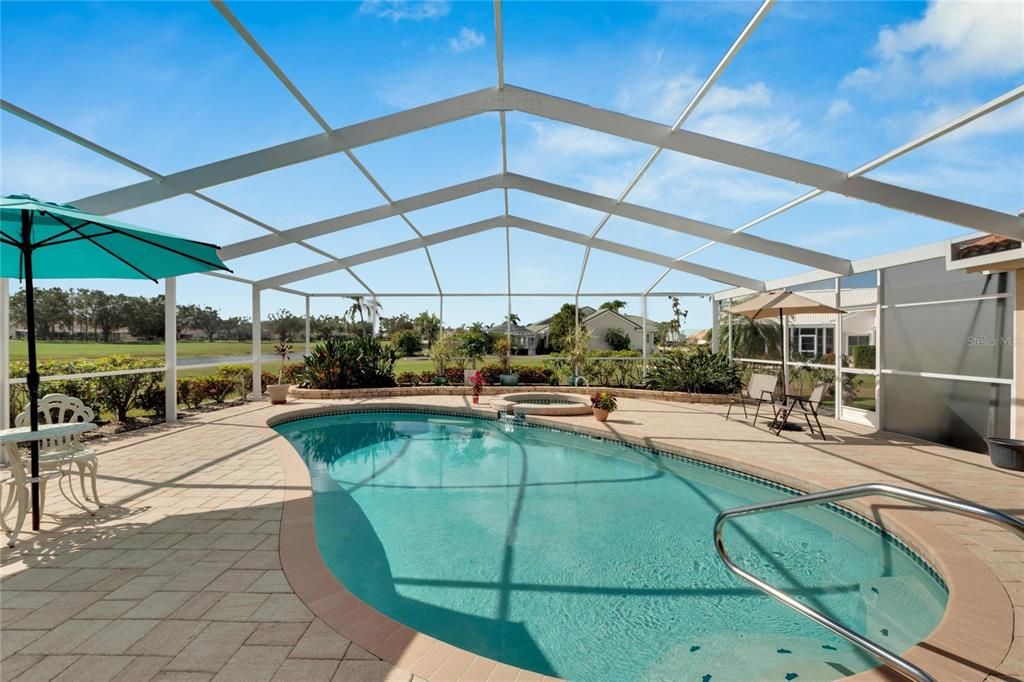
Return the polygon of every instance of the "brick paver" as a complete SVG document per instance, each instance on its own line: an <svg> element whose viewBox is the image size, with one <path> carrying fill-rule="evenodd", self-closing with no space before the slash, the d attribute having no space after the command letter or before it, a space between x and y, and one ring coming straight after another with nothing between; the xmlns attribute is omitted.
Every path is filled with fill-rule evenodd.
<svg viewBox="0 0 1024 682"><path fill-rule="evenodd" d="M100 679L147 680L415 680L411 671L447 679L507 679L513 669L476 657L451 653L383 624L368 630L402 668L381 660L318 618L320 606L304 604L294 591L279 551L283 503L287 495L309 495L288 489L276 434L265 426L270 416L327 401L307 401L286 406L253 403L99 441L100 487L107 506L92 518L73 509L56 493L49 496L42 534L25 533L15 549L4 549L0 570L0 664L4 680ZM1024 515L1024 475L993 469L982 456L827 420L829 442L812 441L804 434L771 435L740 420L725 422L720 406L621 399L621 409L603 426L586 417L558 418L556 423L667 449L680 450L780 479L835 486L871 481L893 482L975 501ZM978 673L978 678L1013 679L1024 675L1024 544L996 528L944 513L916 514L951 536L993 574L1013 606L1007 628L1017 619L1015 638L1004 651L987 654L1002 662ZM433 396L391 401L468 408L467 397ZM327 597L323 603L347 604L345 595Z"/></svg>

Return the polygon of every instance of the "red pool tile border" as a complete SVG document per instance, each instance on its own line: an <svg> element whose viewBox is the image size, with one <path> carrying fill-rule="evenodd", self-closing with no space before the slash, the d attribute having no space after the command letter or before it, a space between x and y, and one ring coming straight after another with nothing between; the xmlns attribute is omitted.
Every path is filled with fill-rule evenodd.
<svg viewBox="0 0 1024 682"><path fill-rule="evenodd" d="M388 662L431 682L458 680L555 680L488 659L411 629L383 615L348 591L332 574L323 561L316 544L310 476L307 467L293 447L281 435L270 441L286 474L280 545L282 568L295 593L313 613L347 639ZM915 550L941 574L950 592L943 618L929 637L901 655L940 680L983 680L994 673L1012 644L1014 631L1014 608L1000 580L985 564L949 534L927 520L921 510L895 504L885 498L867 498L841 503L849 509L875 521ZM531 417L530 421L588 435L596 435L691 458L778 482L811 493L837 486L818 472L792 471L777 467L767 467L650 438L643 442L598 425L588 427ZM421 404L373 402L300 408L277 414L267 420L267 428L293 419L351 410L406 408L468 416L481 416L474 409ZM881 666L846 678L856 682L904 679L893 671Z"/></svg>

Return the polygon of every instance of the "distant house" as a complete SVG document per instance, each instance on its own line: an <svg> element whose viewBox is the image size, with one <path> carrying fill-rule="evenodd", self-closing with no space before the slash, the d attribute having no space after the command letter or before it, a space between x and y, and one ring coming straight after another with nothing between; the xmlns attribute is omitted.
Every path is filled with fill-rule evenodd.
<svg viewBox="0 0 1024 682"><path fill-rule="evenodd" d="M699 330L690 334L685 337L685 342L690 345L706 345L710 343L711 335L711 329L702 329L704 330Z"/></svg>
<svg viewBox="0 0 1024 682"><path fill-rule="evenodd" d="M842 289L840 306L845 312L842 327L841 354L851 356L853 347L861 345L875 345L877 289L873 287ZM808 314L792 316L789 323L790 347L797 353L812 358L836 352L835 336L836 314ZM835 305L835 291L831 289L821 290L800 291L799 295L831 305Z"/></svg>
<svg viewBox="0 0 1024 682"><path fill-rule="evenodd" d="M516 324L511 325L511 330L507 324L503 322L492 326L486 329L487 333L494 335L503 335L510 334L513 354L517 354L536 355L539 336L529 327Z"/></svg>
<svg viewBox="0 0 1024 682"><path fill-rule="evenodd" d="M608 309L595 309L589 306L581 306L580 311L581 322L591 333L590 350L612 350L604 338L610 329L617 328L629 337L631 349L639 350L643 349L643 320L642 316L627 315ZM551 317L531 324L526 327L536 335L538 345L550 347L549 331ZM647 340L648 348L653 348L657 325L655 321L647 320Z"/></svg>

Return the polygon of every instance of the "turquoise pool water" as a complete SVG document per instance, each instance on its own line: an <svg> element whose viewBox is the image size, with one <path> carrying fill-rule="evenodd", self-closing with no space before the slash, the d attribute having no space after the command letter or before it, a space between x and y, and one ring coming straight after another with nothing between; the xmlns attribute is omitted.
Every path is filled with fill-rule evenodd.
<svg viewBox="0 0 1024 682"><path fill-rule="evenodd" d="M783 491L700 465L571 434L492 421L411 413L374 412L310 418L277 426L309 464L314 491L315 523L319 548L330 569L351 591L382 612L414 628L474 652L529 670L578 681L691 680L702 682L835 679L876 665L848 644L747 585L726 570L713 550L711 526L718 510L786 496ZM899 653L925 637L939 622L946 602L945 588L909 555L875 531L826 508L742 518L726 530L726 542L737 562Z"/></svg>

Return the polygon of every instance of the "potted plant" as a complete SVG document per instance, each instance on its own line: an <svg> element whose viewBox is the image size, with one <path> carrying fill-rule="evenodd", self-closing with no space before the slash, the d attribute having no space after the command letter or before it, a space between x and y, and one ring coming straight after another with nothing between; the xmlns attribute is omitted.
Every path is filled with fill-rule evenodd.
<svg viewBox="0 0 1024 682"><path fill-rule="evenodd" d="M278 376L278 383L269 385L267 389L272 404L283 404L287 402L287 396L290 388L290 384L282 383L282 379L286 362L289 358L292 350L292 345L286 341L284 341L274 347L274 354L281 358L281 363Z"/></svg>
<svg viewBox="0 0 1024 682"><path fill-rule="evenodd" d="M602 391L591 394L591 402L594 415L597 421L602 422L606 421L610 413L617 409L617 401L614 395L607 391Z"/></svg>
<svg viewBox="0 0 1024 682"><path fill-rule="evenodd" d="M478 404L484 383L484 377L479 371L475 371L470 377L470 381L472 388L472 400L473 404Z"/></svg>
<svg viewBox="0 0 1024 682"><path fill-rule="evenodd" d="M1024 471L1024 440L994 437L987 437L986 439L992 464L997 467L1011 470Z"/></svg>
<svg viewBox="0 0 1024 682"><path fill-rule="evenodd" d="M519 379L519 375L511 371L510 356L511 346L507 336L503 336L495 339L493 346L494 353L498 356L501 373L499 376L499 383L503 386L514 386L518 385Z"/></svg>
<svg viewBox="0 0 1024 682"><path fill-rule="evenodd" d="M446 374L449 364L451 363L454 350L454 345L452 336L448 334L443 334L434 343L430 350L436 373L434 379L434 385L446 385L449 383Z"/></svg>

